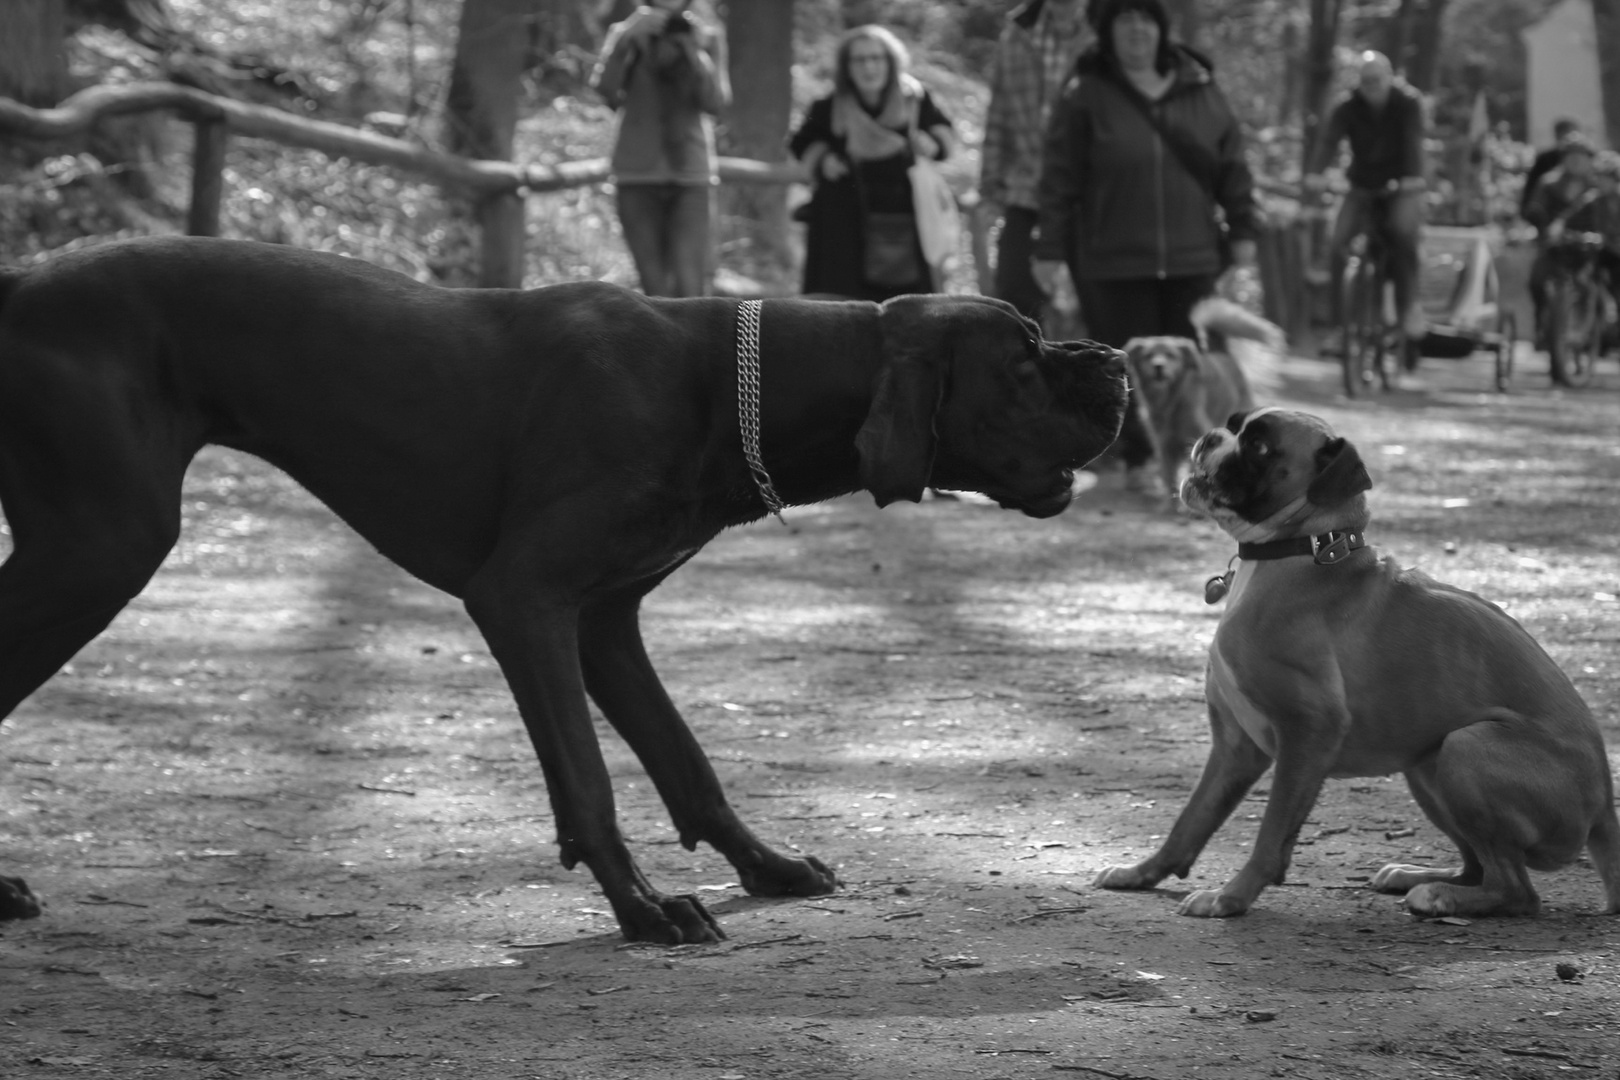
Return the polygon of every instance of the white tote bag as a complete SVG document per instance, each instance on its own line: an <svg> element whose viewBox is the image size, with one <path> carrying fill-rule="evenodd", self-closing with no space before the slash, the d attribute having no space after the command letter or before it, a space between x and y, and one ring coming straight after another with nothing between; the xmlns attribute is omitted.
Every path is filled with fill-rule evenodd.
<svg viewBox="0 0 1620 1080"><path fill-rule="evenodd" d="M932 161L918 157L909 169L918 234L925 260L932 268L939 268L958 252L961 230L960 212L955 197L943 175Z"/></svg>

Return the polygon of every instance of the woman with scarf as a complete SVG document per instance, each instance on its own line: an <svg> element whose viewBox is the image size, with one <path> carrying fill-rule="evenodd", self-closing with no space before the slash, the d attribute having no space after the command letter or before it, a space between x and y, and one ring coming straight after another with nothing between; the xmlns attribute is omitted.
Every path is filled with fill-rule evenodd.
<svg viewBox="0 0 1620 1080"><path fill-rule="evenodd" d="M909 54L897 37L883 26L869 25L849 30L841 40L836 55L833 93L812 103L788 148L806 166L814 189L808 208L803 292L880 301L899 294L937 291L938 285L923 257L918 239L908 170L915 157L943 161L955 143L952 125L925 88L908 72Z"/></svg>

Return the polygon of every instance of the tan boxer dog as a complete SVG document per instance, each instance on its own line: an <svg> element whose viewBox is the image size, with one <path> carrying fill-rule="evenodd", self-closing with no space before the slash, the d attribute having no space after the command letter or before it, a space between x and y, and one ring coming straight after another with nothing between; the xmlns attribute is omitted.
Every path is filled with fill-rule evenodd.
<svg viewBox="0 0 1620 1080"><path fill-rule="evenodd" d="M1180 903L1179 914L1217 918L1245 913L1266 886L1284 881L1294 842L1326 778L1404 774L1415 800L1462 853L1457 870L1387 865L1372 880L1373 889L1404 894L1407 909L1417 915L1534 915L1540 904L1526 869L1551 870L1570 863L1585 845L1606 889L1606 913L1620 913L1620 838L1607 759L1598 726L1572 683L1524 629L1493 603L1395 564L1364 543L1370 478L1355 448L1312 414L1269 408L1239 414L1198 441L1180 497L1239 541L1237 569L1210 582L1211 603L1230 590L1209 654L1205 691L1214 741L1203 775L1160 850L1136 866L1107 868L1096 883L1110 889L1150 889L1171 874L1184 878L1205 844L1274 760L1277 768L1252 855L1239 873L1221 888L1194 891Z"/></svg>

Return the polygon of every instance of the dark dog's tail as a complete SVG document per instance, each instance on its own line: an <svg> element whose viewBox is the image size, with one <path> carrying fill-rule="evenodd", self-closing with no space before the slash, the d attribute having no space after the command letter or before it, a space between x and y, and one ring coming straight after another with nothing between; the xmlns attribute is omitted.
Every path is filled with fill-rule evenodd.
<svg viewBox="0 0 1620 1080"><path fill-rule="evenodd" d="M1286 348L1286 336L1281 327L1249 311L1233 301L1218 297L1210 297L1197 302L1188 317L1198 331L1205 349L1225 351L1230 339L1250 340L1266 345L1277 352Z"/></svg>
<svg viewBox="0 0 1620 1080"><path fill-rule="evenodd" d="M21 280L23 275L21 271L8 270L0 269L0 313L2 313L7 300Z"/></svg>

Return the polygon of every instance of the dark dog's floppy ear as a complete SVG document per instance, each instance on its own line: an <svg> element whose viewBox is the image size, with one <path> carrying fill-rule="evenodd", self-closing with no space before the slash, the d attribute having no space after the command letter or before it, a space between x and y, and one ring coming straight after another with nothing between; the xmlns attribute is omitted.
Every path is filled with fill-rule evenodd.
<svg viewBox="0 0 1620 1080"><path fill-rule="evenodd" d="M1306 495L1309 502L1319 506L1331 506L1339 504L1373 487L1370 476L1353 444L1340 436L1327 441L1316 453L1317 475L1308 488Z"/></svg>
<svg viewBox="0 0 1620 1080"><path fill-rule="evenodd" d="M891 352L878 377L870 410L855 440L859 461L859 473L863 487L871 492L879 508L898 500L920 501L932 468L938 441L933 422L946 388L941 361L930 361L923 351Z"/></svg>

